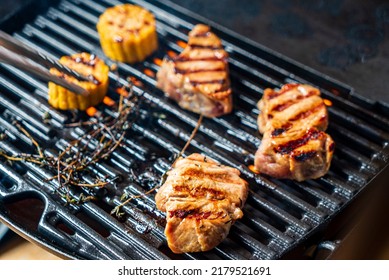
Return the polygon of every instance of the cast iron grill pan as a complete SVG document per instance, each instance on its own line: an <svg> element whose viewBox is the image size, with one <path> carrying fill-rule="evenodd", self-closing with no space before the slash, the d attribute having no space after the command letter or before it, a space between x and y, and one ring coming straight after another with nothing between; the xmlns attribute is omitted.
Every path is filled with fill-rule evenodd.
<svg viewBox="0 0 389 280"><path fill-rule="evenodd" d="M119 98L114 86L125 84L128 76L142 83L132 88L139 99L139 116L126 134L124 145L116 150L109 159L99 162L91 172L98 176L111 178L114 183L96 193L100 200L79 205L68 204L54 191L58 186L55 181L45 182L54 174L32 163L20 162L11 165L4 160L0 161L0 216L2 221L27 238L66 258L77 259L279 259L303 243L311 236L320 231L367 187L373 178L379 176L388 165L389 118L387 105L362 98L349 87L227 30L167 1L129 1L147 8L156 15L159 40L159 50L142 63L133 65L118 63L119 78L111 72L112 81L108 96L117 102ZM157 185L163 173L168 170L175 156L184 146L197 122L198 116L180 108L155 87L155 75L159 67L155 62L172 52L182 52L179 41L186 42L188 33L194 25L201 22L211 25L213 31L221 37L230 57L231 80L234 93L234 110L232 114L219 118L205 120L185 153L200 152L230 166L238 168L250 185L250 194L244 209L244 218L235 223L225 241L213 250L203 253L175 255L168 249L164 234L165 214L156 209L153 194L134 200L124 207L125 217L117 220L109 211L121 203L120 197L125 192L132 196L144 193ZM258 114L256 104L266 87L277 88L290 82L308 83L320 88L323 97L331 101L329 133L337 144L330 172L322 178L299 183L287 180L280 180L252 173L248 167L253 161L255 152L261 141L261 136L257 131L256 119ZM72 141L86 133L82 128L66 128L65 124L70 123L75 116L49 108L47 100L47 85L10 66L0 64L0 130L6 136L0 143L0 148L9 153L34 153L34 144L11 123L17 119L49 153L56 155ZM42 52L55 58L83 51L96 54L112 64L101 51L95 26L99 16L106 8L124 2L111 0L88 1L64 0L51 7L15 32L14 36ZM114 109L101 103L97 108L99 114L112 115ZM81 193L88 195L88 190L72 189L71 195L78 198ZM43 120L43 115L49 113L51 120ZM91 140L90 150L98 144Z"/></svg>

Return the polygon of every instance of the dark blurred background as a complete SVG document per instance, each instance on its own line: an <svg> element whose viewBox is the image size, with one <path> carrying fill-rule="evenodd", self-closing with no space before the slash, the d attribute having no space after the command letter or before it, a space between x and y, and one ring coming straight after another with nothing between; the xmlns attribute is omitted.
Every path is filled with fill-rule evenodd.
<svg viewBox="0 0 389 280"><path fill-rule="evenodd" d="M174 2L190 10L229 28L261 44L324 73L353 87L358 93L375 100L382 100L389 103L389 88L386 80L389 72L389 1L385 0L257 0L227 0L217 1L195 0L171 0Z"/></svg>
<svg viewBox="0 0 389 280"><path fill-rule="evenodd" d="M243 0L222 0L218 1L202 0L170 0L173 2L245 36L259 43L351 86L360 94L376 101L383 101L389 103L388 87L386 81L389 71L389 1L385 0ZM24 0L1 0L0 11L0 19L4 19L9 16L27 3L38 3L44 1Z"/></svg>

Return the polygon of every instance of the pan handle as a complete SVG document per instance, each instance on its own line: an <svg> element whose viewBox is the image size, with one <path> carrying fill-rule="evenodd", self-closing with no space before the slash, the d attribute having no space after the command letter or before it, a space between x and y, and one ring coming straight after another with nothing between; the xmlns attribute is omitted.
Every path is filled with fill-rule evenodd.
<svg viewBox="0 0 389 280"><path fill-rule="evenodd" d="M339 246L341 242L341 240L336 240L332 241L328 240L327 241L323 241L318 244L313 255L314 257L314 259L320 260L329 259L331 256Z"/></svg>

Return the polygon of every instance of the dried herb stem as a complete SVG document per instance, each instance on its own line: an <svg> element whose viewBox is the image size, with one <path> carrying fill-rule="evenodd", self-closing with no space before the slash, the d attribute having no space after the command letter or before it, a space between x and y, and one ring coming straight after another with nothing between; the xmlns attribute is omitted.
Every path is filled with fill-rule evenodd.
<svg viewBox="0 0 389 280"><path fill-rule="evenodd" d="M139 195L135 195L131 196L125 200L125 201L118 205L111 211L111 215L115 215L114 214L119 217L120 216L124 214L119 210L123 209L121 208L133 200L136 199L143 197L150 194L155 191L158 187L159 186L155 186L155 187L151 189L146 192Z"/></svg>
<svg viewBox="0 0 389 280"><path fill-rule="evenodd" d="M0 156L10 161L30 162L44 167L52 171L55 175L45 180L47 182L57 179L58 185L56 191L68 202L72 203L74 202L87 201L94 198L86 196L76 199L70 194L70 187L74 186L82 188L101 188L112 182L108 178L102 179L98 177L94 178L92 183L85 182L82 178L88 170L94 168L94 164L109 157L121 144L125 136L127 131L135 120L136 113L130 123L129 119L131 115L137 107L138 98L133 94L131 86L128 93L125 97L121 95L116 114L103 117L103 115L97 119L93 119L83 122L77 122L66 125L66 127L71 128L81 127L85 129L85 134L70 142L58 154L58 156L47 156L39 144L25 128L20 124L15 121L15 126L30 139L36 149L36 153L30 154L22 153L15 155L10 155L0 149Z"/></svg>
<svg viewBox="0 0 389 280"><path fill-rule="evenodd" d="M187 148L190 144L191 140L192 141L201 125L203 119L203 115L202 114L200 115L195 127L194 128L191 134L183 148L180 152L177 157L177 159L182 156L185 152Z"/></svg>
<svg viewBox="0 0 389 280"><path fill-rule="evenodd" d="M130 197L120 204L115 207L111 212L112 215L116 215L118 217L122 216L124 214L120 211L123 206L124 206L130 202L134 199L140 198L152 193L153 192L158 188L161 186L159 185L155 186L155 187L144 193L139 195L135 195ZM200 115L196 125L186 143L180 152L177 156L172 165L173 166L177 159L181 157L185 152L191 141L192 141L201 125L203 119L203 115ZM166 171L162 176L162 181L163 181L167 178L163 178L166 176Z"/></svg>
<svg viewBox="0 0 389 280"><path fill-rule="evenodd" d="M22 127L18 122L14 122L15 126L22 132L31 140L33 144L36 148L39 154L39 156L43 158L43 153L41 148L37 141L31 136L29 132Z"/></svg>

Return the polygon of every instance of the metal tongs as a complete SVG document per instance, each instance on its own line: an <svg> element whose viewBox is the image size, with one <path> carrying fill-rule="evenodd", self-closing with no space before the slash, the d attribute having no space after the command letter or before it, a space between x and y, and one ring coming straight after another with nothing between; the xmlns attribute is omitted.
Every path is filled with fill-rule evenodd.
<svg viewBox="0 0 389 280"><path fill-rule="evenodd" d="M75 77L77 79L83 81L90 81L90 79L61 64L57 61L44 55L8 34L0 30L0 62L14 66L38 77L46 81L51 81L75 93L83 95L89 95L88 91L80 86L70 82L53 74L47 69L44 67L50 68L54 67L64 74Z"/></svg>

